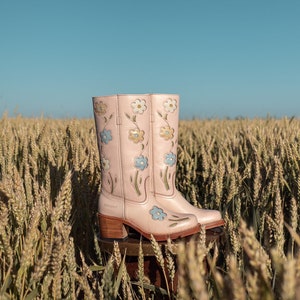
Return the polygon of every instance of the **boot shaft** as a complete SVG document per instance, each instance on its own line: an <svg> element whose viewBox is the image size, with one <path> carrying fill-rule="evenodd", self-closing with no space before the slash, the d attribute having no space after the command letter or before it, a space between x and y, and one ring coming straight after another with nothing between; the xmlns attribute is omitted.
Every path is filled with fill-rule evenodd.
<svg viewBox="0 0 300 300"><path fill-rule="evenodd" d="M152 140L153 148L153 181L155 194L172 195L175 193L175 181L177 158L178 136L179 112L179 96L175 94L151 94L151 104L153 116L153 122L152 126L153 134Z"/></svg>
<svg viewBox="0 0 300 300"><path fill-rule="evenodd" d="M96 124L97 138L100 155L102 179L102 190L117 197L123 197L127 199L141 202L145 200L147 196L145 191L150 189L149 185L150 171L150 153L149 149L151 104L150 103L150 96L146 94L140 95L118 95L97 97L93 97L94 115Z"/></svg>

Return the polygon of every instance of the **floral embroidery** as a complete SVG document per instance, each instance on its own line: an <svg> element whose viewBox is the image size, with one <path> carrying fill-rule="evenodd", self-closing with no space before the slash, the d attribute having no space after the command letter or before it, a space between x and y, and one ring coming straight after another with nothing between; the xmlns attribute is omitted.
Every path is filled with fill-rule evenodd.
<svg viewBox="0 0 300 300"><path fill-rule="evenodd" d="M172 215L172 218L169 218L168 221L174 222L170 224L169 227L173 227L177 226L179 222L183 222L189 220L189 217L180 217L176 215Z"/></svg>
<svg viewBox="0 0 300 300"><path fill-rule="evenodd" d="M155 220L160 220L160 221L164 220L164 218L168 215L163 211L164 210L156 206L152 206L154 207L149 211L152 216L152 219Z"/></svg>
<svg viewBox="0 0 300 300"><path fill-rule="evenodd" d="M142 171L148 167L148 161L147 157L146 157L142 155L139 155L141 156L135 158L135 167L140 170L142 170Z"/></svg>
<svg viewBox="0 0 300 300"><path fill-rule="evenodd" d="M162 107L164 111L157 111L157 113L160 118L162 123L163 123L160 127L159 136L165 140L170 142L170 148L169 152L164 154L164 161L165 167L161 168L159 174L162 181L164 185L166 190L170 190L170 181L173 188L174 188L174 183L172 183L172 171L174 174L174 169L170 170L176 163L176 154L172 150L176 151L177 143L177 139L174 139L175 131L174 127L172 122L170 125L168 118L171 117L170 114L175 112L177 108L177 99L168 98L162 103Z"/></svg>
<svg viewBox="0 0 300 300"><path fill-rule="evenodd" d="M132 107L134 113L137 114L143 114L143 113L147 108L145 100L141 99L139 99L135 100L135 101L131 103L131 107Z"/></svg>
<svg viewBox="0 0 300 300"><path fill-rule="evenodd" d="M148 166L148 158L142 154L145 148L148 143L144 143L144 139L145 131L140 129L138 125L137 119L139 114L143 114L147 108L145 99L137 99L131 103L131 107L134 114L132 115L125 112L125 115L129 121L133 124L134 128L128 130L128 139L134 143L139 145L141 147L141 151L139 151L140 155L134 158L134 166L136 169L135 174L130 175L130 181L137 195L140 196L141 194L141 187L144 181L142 176L140 175L140 171L144 171Z"/></svg>
<svg viewBox="0 0 300 300"><path fill-rule="evenodd" d="M110 161L107 159L103 157L101 159L101 163L103 170L109 170L110 168Z"/></svg>
<svg viewBox="0 0 300 300"><path fill-rule="evenodd" d="M108 144L108 142L112 140L111 131L112 130L108 130L104 129L104 130L100 132L100 136L102 144L103 143Z"/></svg>
<svg viewBox="0 0 300 300"><path fill-rule="evenodd" d="M105 114L107 109L107 105L101 101L99 102L95 102L94 105L94 109L95 113L99 115L103 115Z"/></svg>
<svg viewBox="0 0 300 300"><path fill-rule="evenodd" d="M160 136L166 140L166 141L172 139L174 136L174 129L169 126L165 126L167 127L161 127L160 130Z"/></svg>
<svg viewBox="0 0 300 300"><path fill-rule="evenodd" d="M165 154L165 160L164 162L171 167L176 163L176 155L172 152L168 152L170 153Z"/></svg>
<svg viewBox="0 0 300 300"><path fill-rule="evenodd" d="M116 175L113 179L113 176L110 171L109 173L110 165L110 161L104 157L101 157L101 165L103 172L105 175L105 177L102 177L106 179L102 181L106 183L107 183L107 188L110 187L110 193L113 194L115 186L116 183L117 185L117 179Z"/></svg>
<svg viewBox="0 0 300 300"><path fill-rule="evenodd" d="M171 98L167 100L163 103L165 111L168 112L172 113L176 110L177 106L177 101L175 99L171 99Z"/></svg>
<svg viewBox="0 0 300 300"><path fill-rule="evenodd" d="M138 143L143 141L144 139L144 133L145 133L144 131L137 128L133 129L130 129L129 132L129 139L135 143L137 144Z"/></svg>

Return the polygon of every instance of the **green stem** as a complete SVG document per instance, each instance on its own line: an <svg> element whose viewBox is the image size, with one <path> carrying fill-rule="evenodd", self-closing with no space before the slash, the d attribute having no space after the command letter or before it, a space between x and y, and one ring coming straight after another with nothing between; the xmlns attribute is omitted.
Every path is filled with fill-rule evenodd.
<svg viewBox="0 0 300 300"><path fill-rule="evenodd" d="M110 193L113 194L114 188L114 184L113 179L110 172L108 172L110 178L111 184L111 189Z"/></svg>
<svg viewBox="0 0 300 300"><path fill-rule="evenodd" d="M134 186L135 190L139 197L141 194L141 193L139 189L138 182L138 177L139 171L136 171L134 182Z"/></svg>
<svg viewBox="0 0 300 300"><path fill-rule="evenodd" d="M180 221L184 221L189 219L189 217L183 217L185 218L171 219L167 219L170 221L179 222Z"/></svg>
<svg viewBox="0 0 300 300"><path fill-rule="evenodd" d="M166 190L169 190L170 189L167 177L168 171L168 167L167 165L165 172L164 171L164 176L163 180Z"/></svg>

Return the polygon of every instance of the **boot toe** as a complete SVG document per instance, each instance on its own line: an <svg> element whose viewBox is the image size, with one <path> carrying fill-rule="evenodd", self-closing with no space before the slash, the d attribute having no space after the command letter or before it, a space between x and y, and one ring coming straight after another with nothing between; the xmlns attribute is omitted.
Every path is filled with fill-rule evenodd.
<svg viewBox="0 0 300 300"><path fill-rule="evenodd" d="M224 225L224 221L220 212L216 210L203 209L202 208L198 214L197 213L197 218L200 225L204 226L207 228L211 228L215 227L222 226Z"/></svg>

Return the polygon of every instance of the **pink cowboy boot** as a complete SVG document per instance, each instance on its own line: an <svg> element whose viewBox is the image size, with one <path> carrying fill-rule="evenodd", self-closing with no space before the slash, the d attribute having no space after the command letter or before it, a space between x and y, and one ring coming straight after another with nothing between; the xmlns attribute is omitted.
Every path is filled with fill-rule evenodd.
<svg viewBox="0 0 300 300"><path fill-rule="evenodd" d="M152 118L152 147L153 169L154 191L155 197L159 204L169 209L171 209L179 213L187 213L195 215L197 217L198 223L208 229L224 225L224 222L219 211L206 209L199 209L188 202L175 187L175 179L177 156L178 123L179 115L179 96L170 94L151 94Z"/></svg>
<svg viewBox="0 0 300 300"><path fill-rule="evenodd" d="M150 119L151 115L151 108L150 95L112 95L114 96L93 97L93 103L97 137L101 163L102 187L99 200L98 211L101 238L124 239L129 235L127 229L132 228L148 239L153 235L157 241L163 241L169 238L174 239L187 236L199 232L199 225L197 219L193 214L179 213L176 204L170 205L171 201L166 201L166 205L156 199L151 188L151 182L150 171L152 164L150 145L152 139Z"/></svg>

